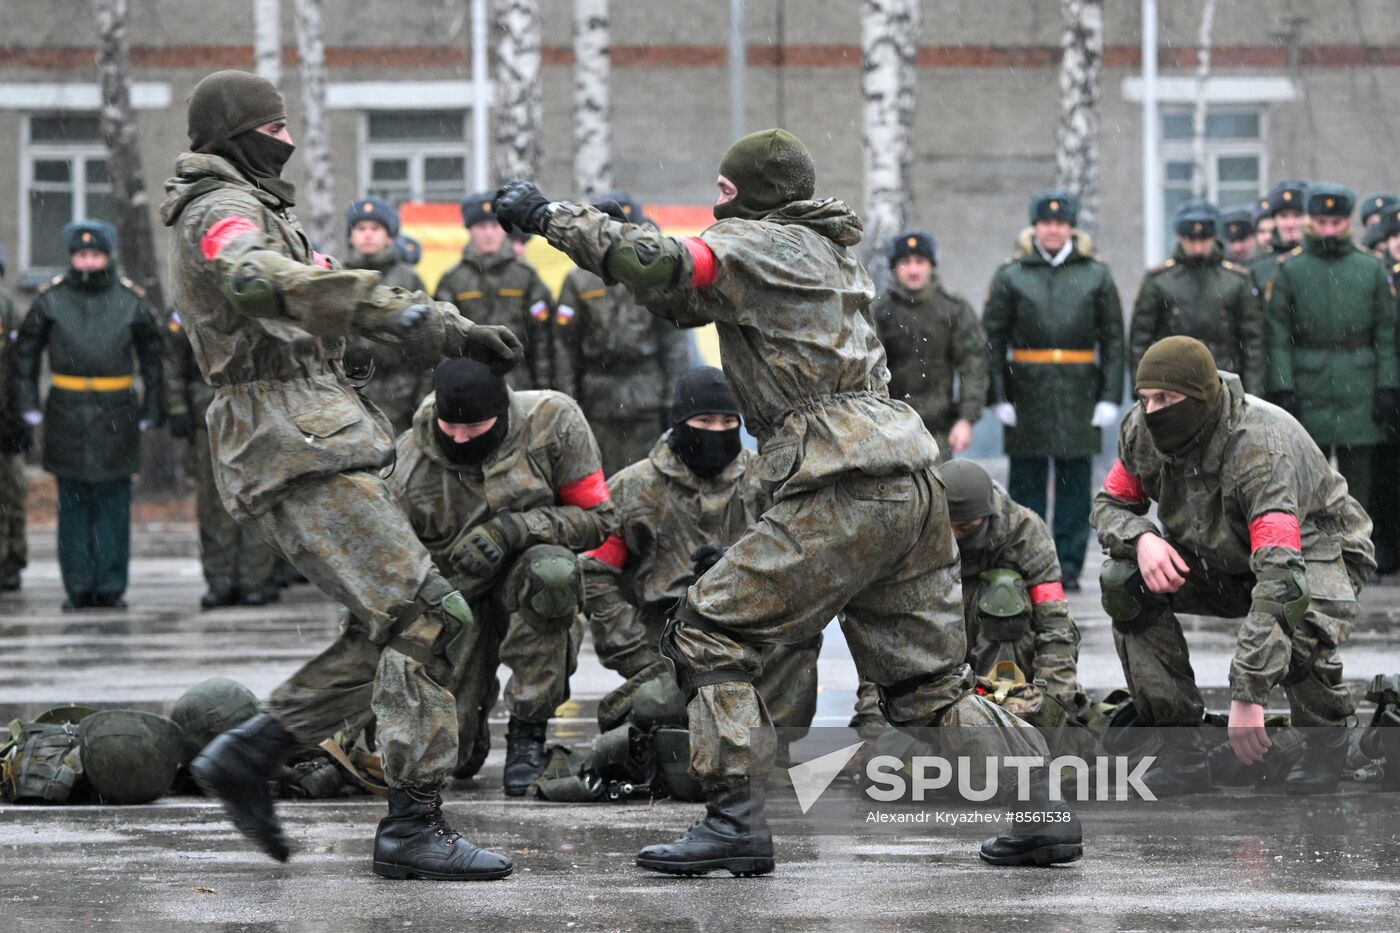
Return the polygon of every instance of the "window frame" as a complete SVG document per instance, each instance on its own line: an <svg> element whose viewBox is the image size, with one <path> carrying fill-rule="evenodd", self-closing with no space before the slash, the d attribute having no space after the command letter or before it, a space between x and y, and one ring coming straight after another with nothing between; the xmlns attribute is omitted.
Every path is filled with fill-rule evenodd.
<svg viewBox="0 0 1400 933"><path fill-rule="evenodd" d="M370 193L373 184L372 163L377 159L403 159L409 163L407 202L422 202L426 195L425 164L427 159L437 157L461 158L463 162L463 191L453 200L459 200L467 194L473 175L473 153L471 143L471 108L448 107L440 108L442 112L462 113L462 141L371 140L369 133L370 116L375 113L395 112L392 108L364 107L358 109L358 156L359 192ZM419 108L405 108L405 112L413 112Z"/></svg>
<svg viewBox="0 0 1400 933"><path fill-rule="evenodd" d="M1208 113L1247 112L1258 116L1259 134L1257 138L1226 137L1215 138L1207 137L1205 141L1206 169L1206 199L1217 205L1222 211L1255 201L1268 190L1270 115L1271 108L1266 104L1222 102L1208 104ZM1157 170L1157 197L1161 206L1165 236L1164 245L1169 246L1176 241L1171 215L1167 210L1166 193L1177 186L1169 183L1166 170L1169 163L1178 162L1191 163L1194 156L1192 138L1166 140L1164 132L1166 117L1192 113L1193 107L1188 104L1163 104L1158 109L1160 139ZM1259 165L1256 192L1250 200L1242 198L1229 204L1219 203L1219 159L1240 156L1256 157Z"/></svg>
<svg viewBox="0 0 1400 933"><path fill-rule="evenodd" d="M33 246L35 242L30 205L30 197L36 183L34 176L34 162L40 160L69 161L71 175L70 187L73 193L73 215L69 220L85 219L90 187L86 177L86 162L95 157L106 163L110 157L105 144L100 138L93 142L35 142L32 138L31 119L49 117L99 116L96 111L35 110L20 112L19 152L18 245L19 271L22 276L41 270L47 273L60 267L36 265L33 260Z"/></svg>

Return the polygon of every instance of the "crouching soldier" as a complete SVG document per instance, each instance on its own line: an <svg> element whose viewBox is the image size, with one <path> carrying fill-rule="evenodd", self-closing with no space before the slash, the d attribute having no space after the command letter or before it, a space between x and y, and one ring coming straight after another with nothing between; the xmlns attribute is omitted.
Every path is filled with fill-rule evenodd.
<svg viewBox="0 0 1400 933"><path fill-rule="evenodd" d="M1357 614L1361 584L1374 569L1370 519L1347 491L1346 483L1297 421L1277 407L1245 394L1236 375L1217 372L1209 349L1190 337L1164 339L1146 352L1136 373L1138 402L1120 427L1118 459L1096 499L1091 519L1109 556L1102 569L1103 603L1114 624L1115 644L1142 723L1160 728L1165 748L1143 780L1156 796L1209 790L1211 783L1201 695L1195 684L1178 612L1244 619L1230 673L1229 736L1236 755L1246 766L1260 760L1270 745L1264 726L1264 704L1273 686L1284 686L1295 727L1311 727L1302 756L1285 775L1284 789L1293 794L1329 793L1337 787L1346 752L1345 720L1354 710L1337 651ZM1155 502L1160 527L1145 516Z"/></svg>
<svg viewBox="0 0 1400 933"><path fill-rule="evenodd" d="M510 714L503 785L506 795L521 796L545 768L544 742L549 718L569 696L568 679L575 667L580 633L574 626L582 604L582 585L576 553L598 546L612 529L613 509L603 477L598 446L576 402L552 390L511 391L502 376L474 361L455 359L439 364L434 374L434 392L420 405L412 427L397 442L398 465L390 479L414 528L443 574L466 596L480 630L474 649L453 667L451 689L458 705L458 778L471 777L485 756L485 719L495 698L495 671L501 662L512 670L504 695Z"/></svg>

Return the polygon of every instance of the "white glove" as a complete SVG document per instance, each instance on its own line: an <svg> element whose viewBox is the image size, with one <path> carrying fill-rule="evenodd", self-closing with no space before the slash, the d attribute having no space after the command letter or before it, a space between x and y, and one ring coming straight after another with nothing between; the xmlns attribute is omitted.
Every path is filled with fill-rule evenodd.
<svg viewBox="0 0 1400 933"><path fill-rule="evenodd" d="M147 419L140 419L138 422L138 427L139 431L144 433L152 426L154 422Z"/></svg>
<svg viewBox="0 0 1400 933"><path fill-rule="evenodd" d="M1113 426L1117 422L1119 415L1119 406L1115 403L1100 400L1095 406L1091 421L1092 426L1100 428Z"/></svg>
<svg viewBox="0 0 1400 933"><path fill-rule="evenodd" d="M25 423L32 427L37 427L43 422L43 415L41 411L37 410L30 410L23 412L22 417Z"/></svg>
<svg viewBox="0 0 1400 933"><path fill-rule="evenodd" d="M1015 427L1017 424L1017 416L1014 404L1007 402L997 403L993 408L996 418L1004 425L1008 427Z"/></svg>

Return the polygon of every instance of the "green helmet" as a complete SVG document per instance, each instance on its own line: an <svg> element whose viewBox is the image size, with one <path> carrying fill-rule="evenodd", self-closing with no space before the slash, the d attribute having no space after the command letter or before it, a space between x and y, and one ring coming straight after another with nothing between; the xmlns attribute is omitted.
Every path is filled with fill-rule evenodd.
<svg viewBox="0 0 1400 933"><path fill-rule="evenodd" d="M196 684L179 697L171 709L170 717L183 733L184 739L181 764L189 764L202 748L220 734L238 725L257 714L259 710L257 698L248 688L229 678L213 677Z"/></svg>
<svg viewBox="0 0 1400 933"><path fill-rule="evenodd" d="M179 766L183 738L180 729L170 719L150 713L132 710L109 710L96 713L84 720L81 729L83 772L104 803L138 804L151 802L168 792Z"/></svg>
<svg viewBox="0 0 1400 933"><path fill-rule="evenodd" d="M52 724L61 725L67 723L80 723L85 719L99 711L95 708L73 704L52 708L38 715L34 721L41 724Z"/></svg>

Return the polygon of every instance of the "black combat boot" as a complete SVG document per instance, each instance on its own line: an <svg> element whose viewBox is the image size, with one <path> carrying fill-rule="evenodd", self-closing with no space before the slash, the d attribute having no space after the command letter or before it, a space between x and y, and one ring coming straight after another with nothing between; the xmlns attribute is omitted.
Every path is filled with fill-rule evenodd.
<svg viewBox="0 0 1400 933"><path fill-rule="evenodd" d="M276 587L255 585L241 589L238 598L238 603L243 606L252 607L263 607L280 600L280 593Z"/></svg>
<svg viewBox="0 0 1400 933"><path fill-rule="evenodd" d="M1050 799L1048 769L1040 768L1030 773L1028 800L1011 802L1011 809L1030 818L1018 819L1003 833L982 843L979 854L984 861L997 866L1043 866L1076 861L1083 857L1082 830L1078 819L1064 801Z"/></svg>
<svg viewBox="0 0 1400 933"><path fill-rule="evenodd" d="M238 601L239 597L238 591L233 585L225 583L216 583L210 585L205 594L200 599L200 609L213 609L235 605Z"/></svg>
<svg viewBox="0 0 1400 933"><path fill-rule="evenodd" d="M439 785L389 787L389 814L380 821L375 839L373 869L376 874L387 878L456 881L488 880L504 878L513 872L513 861L509 858L474 845L455 832L445 819Z"/></svg>
<svg viewBox="0 0 1400 933"><path fill-rule="evenodd" d="M1157 755L1157 759L1141 778L1141 783L1156 797L1210 792L1214 789L1209 760L1211 750L1208 736L1204 727L1175 726L1159 728L1159 734L1164 743Z"/></svg>
<svg viewBox="0 0 1400 933"><path fill-rule="evenodd" d="M20 590L22 585L21 572L18 568L7 568L0 580L0 591L12 592Z"/></svg>
<svg viewBox="0 0 1400 933"><path fill-rule="evenodd" d="M503 789L507 796L523 796L531 784L544 770L547 763L544 746L548 722L532 723L512 716L508 723L506 760L503 776Z"/></svg>
<svg viewBox="0 0 1400 933"><path fill-rule="evenodd" d="M300 744L281 724L267 714L260 714L217 737L204 748L189 767L196 782L205 794L222 802L228 815L237 828L272 858L285 862L290 856L290 847L274 811L271 782L278 769Z"/></svg>
<svg viewBox="0 0 1400 933"><path fill-rule="evenodd" d="M636 864L640 867L665 873L689 876L700 875L716 870L727 870L734 876L747 877L772 873L775 864L772 837L763 813L762 802L751 799L748 783L741 783L707 791L706 815L673 843L647 846L638 853Z"/></svg>
<svg viewBox="0 0 1400 933"><path fill-rule="evenodd" d="M1307 795L1333 793L1337 790L1347 753L1347 730L1343 725L1332 728L1317 728L1305 730L1303 753L1286 774L1283 783L1285 792L1291 795Z"/></svg>

